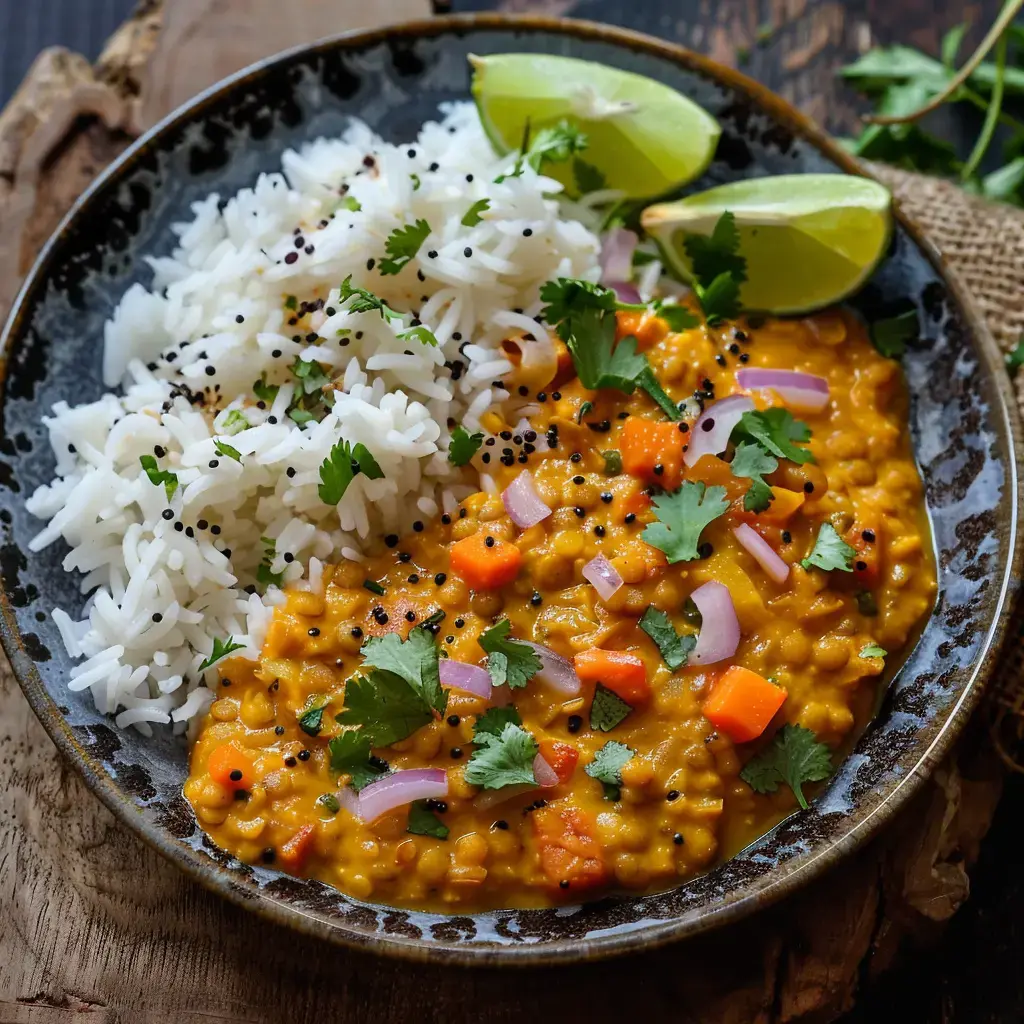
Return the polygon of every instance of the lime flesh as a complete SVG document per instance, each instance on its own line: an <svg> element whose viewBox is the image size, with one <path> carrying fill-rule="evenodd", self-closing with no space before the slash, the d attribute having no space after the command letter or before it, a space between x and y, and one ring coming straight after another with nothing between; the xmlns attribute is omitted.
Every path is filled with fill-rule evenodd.
<svg viewBox="0 0 1024 1024"><path fill-rule="evenodd" d="M697 178L712 161L721 128L709 114L677 91L644 76L573 58L527 53L514 53L470 58L474 70L472 90L485 131L500 154L519 149L528 121L531 134L566 120L580 127L588 138L588 146L579 158L602 173L608 187L622 191L627 198L656 197ZM574 176L572 162L544 164L543 172L573 189Z"/></svg>
<svg viewBox="0 0 1024 1024"><path fill-rule="evenodd" d="M751 179L724 185L677 201L648 207L640 219L645 230L657 240L670 267L686 281L692 277L684 245L685 235L710 235L720 216L727 210L734 215L740 238L739 254L747 259L747 280L741 287L740 298L745 308L778 313L804 312L836 303L859 289L872 273L886 252L892 229L891 195L883 186L871 180L848 175L810 174Z"/></svg>

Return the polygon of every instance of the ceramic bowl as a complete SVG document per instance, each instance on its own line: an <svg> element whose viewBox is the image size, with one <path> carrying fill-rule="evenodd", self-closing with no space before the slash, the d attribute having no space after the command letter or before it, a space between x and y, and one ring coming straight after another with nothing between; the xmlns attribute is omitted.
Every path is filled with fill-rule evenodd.
<svg viewBox="0 0 1024 1024"><path fill-rule="evenodd" d="M270 59L209 90L137 142L91 186L50 241L30 274L5 330L0 457L0 570L3 579L1 637L25 694L55 743L100 798L130 828L204 885L277 921L338 942L392 954L461 962L522 963L585 959L659 944L727 923L799 887L851 852L902 806L940 759L976 704L996 658L1017 576L1017 421L1000 355L960 286L913 225L900 217L888 258L854 304L873 317L912 302L924 328L903 361L913 398L910 426L925 485L939 567L937 603L920 639L886 692L880 712L809 809L794 815L731 860L671 892L554 909L443 916L360 904L323 884L240 863L212 846L181 795L187 750L167 734L148 741L133 731L120 732L93 708L90 697L65 688L70 664L49 613L55 606L80 609L79 580L61 570L61 545L30 555L26 544L41 526L24 509L24 499L51 476L55 464L40 420L56 400L88 401L100 395L102 325L129 284L150 279L142 254L167 254L173 247L172 222L189 218L189 204L213 191L229 195L278 165L283 150L316 136L337 134L354 114L386 137L410 138L441 102L469 96L468 53L539 50L598 61L653 77L689 95L717 117L724 130L716 159L693 190L749 176L841 170L858 173L840 149L788 105L743 76L685 50L634 33L580 22L482 15L442 18L329 40Z"/></svg>

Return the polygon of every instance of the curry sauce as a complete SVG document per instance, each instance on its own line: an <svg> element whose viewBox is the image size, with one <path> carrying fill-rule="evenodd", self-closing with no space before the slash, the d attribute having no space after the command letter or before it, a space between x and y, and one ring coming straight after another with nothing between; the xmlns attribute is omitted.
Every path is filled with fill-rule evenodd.
<svg viewBox="0 0 1024 1024"><path fill-rule="evenodd" d="M907 432L907 396L899 366L874 350L859 319L843 309L809 317L673 331L653 314L619 313L619 335L633 334L671 400L708 405L740 391L735 372L743 366L797 369L827 379L832 400L820 413L801 412L814 462L780 461L767 477L775 499L763 512L743 508L749 480L734 476L726 459L707 454L689 468L681 462L696 415L671 424L644 391L587 390L566 368L543 392L529 391L542 411L516 427L493 419L467 479L486 473L495 484L403 537L386 537L378 554L325 568L322 590L291 588L275 613L258 664L225 660L214 701L195 740L185 793L212 840L241 859L321 879L360 900L443 911L545 906L611 891L668 889L707 869L765 832L798 804L788 785L758 794L739 774L786 722L804 727L837 752L869 717L886 662L904 650L933 603L936 579L919 477ZM332 797L349 780L332 767L329 742L347 727L337 721L367 638L428 627L444 657L482 666L481 634L506 619L515 639L537 643L578 664L583 689L570 698L534 679L509 694L523 726L560 779L555 786L483 790L465 779L484 699L452 688L445 712L373 755L392 769L439 768L447 772L447 795L426 805L447 836L410 834L407 805L364 823ZM728 660L673 669L638 620L651 608L666 614L680 637L694 636L701 626L688 596L710 580L728 587L741 629L740 645ZM664 553L643 538L657 497L687 480L725 489L729 509L701 531L700 558L669 564ZM705 715L717 685L736 666L776 686L781 706L759 738L738 742ZM593 651L626 653L645 683L628 697L629 714L607 731L592 726L591 707L600 678L582 668ZM507 515L500 493L526 469L551 515L522 530ZM481 586L452 550L462 541L507 551L513 571ZM803 567L825 522L856 552L849 572ZM733 533L745 522L791 566L785 583L774 583ZM674 432L680 441L662 461L644 466L630 435L650 423ZM608 786L585 771L610 739L631 749L618 785ZM624 584L605 601L581 572L599 553L606 556ZM759 410L781 404L768 391L750 393ZM315 731L303 715L320 710Z"/></svg>

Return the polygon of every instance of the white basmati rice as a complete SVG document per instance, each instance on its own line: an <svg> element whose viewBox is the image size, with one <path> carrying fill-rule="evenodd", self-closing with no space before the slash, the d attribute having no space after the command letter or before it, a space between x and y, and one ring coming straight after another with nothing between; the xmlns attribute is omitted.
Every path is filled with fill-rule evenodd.
<svg viewBox="0 0 1024 1024"><path fill-rule="evenodd" d="M90 594L81 622L57 608L53 617L71 657L83 659L71 672L70 689L89 689L99 709L148 734L152 723L167 723L181 732L213 699L201 668L219 640L233 639L241 656L256 657L281 591L257 582L262 560L273 551L265 570L292 584L321 588L323 561L356 559L386 533L404 533L415 518L452 510L471 490L445 458L453 422L474 431L496 403L510 423L523 413L499 381L510 369L500 342L527 333L550 345L538 315L540 284L559 275L597 281L599 246L589 208L556 202L557 183L530 170L495 182L512 160L495 157L471 105L458 103L406 145L387 145L356 121L341 139L319 139L284 155L281 173L267 174L223 204L216 193L193 207L194 220L174 227L180 244L171 257L151 259L153 290L132 285L104 329L103 374L111 392L84 406L57 403L45 421L57 459L56 478L30 497L29 510L49 523L29 545L36 551L61 538L71 547L63 568L83 573L82 592ZM380 480L357 474L337 507L324 504L318 492L321 465L339 440L365 444L384 473ZM299 425L287 415L301 381L288 369L298 359L316 361L335 382L323 419ZM381 276L379 264L390 232L421 218L432 229L416 255L397 275ZM349 276L403 314L393 321L372 310L353 313L339 298L339 285ZM172 497L142 469L144 455L177 478ZM261 376L280 387L270 403L257 401L252 382ZM474 227L461 223L470 207L483 198L490 204ZM421 324L435 334L437 347L402 334ZM312 307L296 324L290 295Z"/></svg>

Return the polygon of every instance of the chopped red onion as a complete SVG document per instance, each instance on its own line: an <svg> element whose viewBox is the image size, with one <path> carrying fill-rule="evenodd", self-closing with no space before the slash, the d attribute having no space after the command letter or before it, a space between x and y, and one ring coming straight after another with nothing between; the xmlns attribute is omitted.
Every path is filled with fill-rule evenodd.
<svg viewBox="0 0 1024 1024"><path fill-rule="evenodd" d="M829 401L829 385L823 377L792 370L759 368L741 368L736 372L737 383L746 390L770 389L776 392L787 405L800 410L819 411L826 407Z"/></svg>
<svg viewBox="0 0 1024 1024"><path fill-rule="evenodd" d="M603 554L599 554L583 567L582 574L594 587L602 599L606 601L612 597L624 584L622 577Z"/></svg>
<svg viewBox="0 0 1024 1024"><path fill-rule="evenodd" d="M642 304L643 300L639 292L635 286L627 282L617 281L609 281L606 286L614 291L619 302L626 304Z"/></svg>
<svg viewBox="0 0 1024 1024"><path fill-rule="evenodd" d="M538 753L533 762L533 770L538 786L545 788L550 788L559 784L560 780L557 774L553 768L545 759L542 754Z"/></svg>
<svg viewBox="0 0 1024 1024"><path fill-rule="evenodd" d="M441 659L439 663L439 674L442 685L455 688L475 695L489 701L492 695L493 688L489 673L485 669L478 666L449 659Z"/></svg>
<svg viewBox="0 0 1024 1024"><path fill-rule="evenodd" d="M720 583L711 581L694 590L690 596L702 615L702 623L696 645L689 657L689 663L695 665L707 665L717 663L734 655L740 639L740 628L731 596L727 587Z"/></svg>
<svg viewBox="0 0 1024 1024"><path fill-rule="evenodd" d="M755 530L747 524L741 524L733 530L734 535L747 552L752 555L769 577L774 581L781 584L787 580L791 567L781 558L764 538Z"/></svg>
<svg viewBox="0 0 1024 1024"><path fill-rule="evenodd" d="M518 784L507 786L494 790L485 790L479 793L473 800L473 808L479 811L485 811L518 796L535 791L537 787L532 784Z"/></svg>
<svg viewBox="0 0 1024 1024"><path fill-rule="evenodd" d="M726 449L732 432L744 413L754 410L755 406L750 398L740 395L732 395L707 406L690 429L687 443L688 447L684 455L684 462L687 467L692 467L705 454L718 455Z"/></svg>
<svg viewBox="0 0 1024 1024"><path fill-rule="evenodd" d="M537 494L531 472L524 469L501 495L506 511L518 527L525 529L531 527L549 516L552 511Z"/></svg>
<svg viewBox="0 0 1024 1024"><path fill-rule="evenodd" d="M609 287L614 287L613 282L628 282L632 277L632 269L633 255L639 240L635 232L619 227L606 232L601 239L601 253L600 262L602 283Z"/></svg>
<svg viewBox="0 0 1024 1024"><path fill-rule="evenodd" d="M447 773L441 769L411 769L394 772L370 784L360 791L358 799L358 815L363 821L370 822L391 810L421 799L441 799L448 795Z"/></svg>
<svg viewBox="0 0 1024 1024"><path fill-rule="evenodd" d="M581 682L571 662L549 648L528 641L524 641L540 658L542 665L541 670L536 674L536 678L558 692L568 696L575 696L580 692Z"/></svg>

